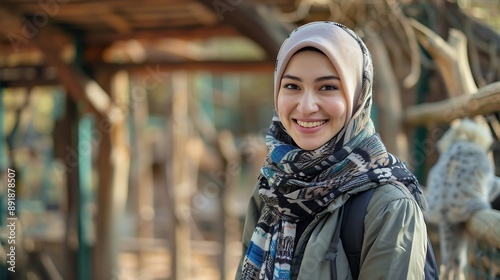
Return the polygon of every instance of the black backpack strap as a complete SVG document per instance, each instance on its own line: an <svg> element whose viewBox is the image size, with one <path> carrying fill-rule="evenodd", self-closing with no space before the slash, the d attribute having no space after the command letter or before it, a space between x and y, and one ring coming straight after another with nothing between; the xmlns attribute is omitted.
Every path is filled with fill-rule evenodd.
<svg viewBox="0 0 500 280"><path fill-rule="evenodd" d="M357 279L359 275L360 265L360 257L364 234L364 221L367 207L375 189L374 188L352 195L341 208L339 213L341 223L340 227L336 227L329 250L327 254L327 259L331 260L332 272L332 276L335 280L336 274L336 265L335 260L338 250L338 245L341 239L345 241L342 244L348 260L353 279Z"/></svg>
<svg viewBox="0 0 500 280"><path fill-rule="evenodd" d="M343 240L342 244L348 260L353 279L359 278L360 264L360 257L364 235L364 222L367 207L375 189L368 190L351 196L340 209L339 220L341 220L341 227L336 227L332 241L326 259L331 260L332 279L336 279L336 265L335 260L337 255L339 242ZM427 235L427 244L426 261L424 269L424 280L439 280L439 271L432 246L429 238Z"/></svg>
<svg viewBox="0 0 500 280"><path fill-rule="evenodd" d="M429 236L428 235L427 240L427 241L426 263L424 269L425 280L439 280L439 271L435 257L433 249Z"/></svg>

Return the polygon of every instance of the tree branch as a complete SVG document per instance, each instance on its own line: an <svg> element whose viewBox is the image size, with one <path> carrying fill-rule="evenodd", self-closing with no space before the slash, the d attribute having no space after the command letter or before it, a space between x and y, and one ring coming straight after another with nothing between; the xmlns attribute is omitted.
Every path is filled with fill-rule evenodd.
<svg viewBox="0 0 500 280"><path fill-rule="evenodd" d="M403 118L404 124L415 126L420 124L435 123L449 123L455 119L466 117L471 117L479 115L484 115L500 111L500 82L496 82L480 88L475 94L463 94L446 100L418 105L407 108Z"/></svg>
<svg viewBox="0 0 500 280"><path fill-rule="evenodd" d="M495 210L491 209L486 209L476 212L466 223L466 229L468 233L476 239L482 240L495 247L500 248L500 211Z"/></svg>
<svg viewBox="0 0 500 280"><path fill-rule="evenodd" d="M430 53L436 63L443 78L449 96L453 96L456 94L466 94L475 92L477 88L470 69L467 53L467 37L461 31L454 29L450 30L448 41L443 40L441 37L415 19L409 19L410 24L412 25L417 35L418 40L424 49Z"/></svg>

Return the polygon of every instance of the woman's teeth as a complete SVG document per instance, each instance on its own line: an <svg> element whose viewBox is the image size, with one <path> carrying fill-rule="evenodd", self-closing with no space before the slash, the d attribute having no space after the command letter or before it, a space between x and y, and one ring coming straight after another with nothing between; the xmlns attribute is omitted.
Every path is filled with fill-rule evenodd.
<svg viewBox="0 0 500 280"><path fill-rule="evenodd" d="M322 121L306 122L297 120L297 122L301 127L310 128L317 127L322 125L327 122L326 121Z"/></svg>

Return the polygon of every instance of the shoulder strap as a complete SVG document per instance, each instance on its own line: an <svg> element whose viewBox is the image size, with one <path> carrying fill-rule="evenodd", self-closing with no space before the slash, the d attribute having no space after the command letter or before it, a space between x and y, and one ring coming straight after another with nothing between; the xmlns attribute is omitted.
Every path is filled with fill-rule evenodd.
<svg viewBox="0 0 500 280"><path fill-rule="evenodd" d="M432 245L429 236L427 236L427 244L426 261L424 269L424 279L427 280L439 280L439 272Z"/></svg>
<svg viewBox="0 0 500 280"><path fill-rule="evenodd" d="M364 223L367 207L375 189L373 188L354 195L347 200L341 226L340 240L344 240L342 244L347 256L353 279L357 279L359 275L360 265L360 258L364 235Z"/></svg>
<svg viewBox="0 0 500 280"><path fill-rule="evenodd" d="M359 275L360 265L360 257L364 234L364 219L366 214L366 210L369 202L375 189L373 188L362 192L352 195L341 208L341 213L340 217L341 221L341 227L336 228L328 253L329 256L335 255L336 256L340 240L344 240L343 244L343 248L347 256L351 272L353 279L357 279ZM336 271L335 262L332 262L332 273ZM336 273L331 276L336 277Z"/></svg>
<svg viewBox="0 0 500 280"><path fill-rule="evenodd" d="M336 279L336 267L335 260L338 250L338 243L343 240L342 244L348 260L353 279L359 278L360 262L360 257L364 235L364 221L367 207L375 189L368 190L351 196L340 210L339 218L341 221L341 227L336 227L334 234L327 256L327 259L331 260L332 272L333 279ZM427 235L427 244L426 261L424 269L424 279L439 280L439 272L432 245Z"/></svg>

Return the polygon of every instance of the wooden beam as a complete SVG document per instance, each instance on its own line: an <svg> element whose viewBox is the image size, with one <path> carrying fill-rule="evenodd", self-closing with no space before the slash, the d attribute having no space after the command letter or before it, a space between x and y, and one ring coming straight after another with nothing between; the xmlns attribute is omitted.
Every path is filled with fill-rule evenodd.
<svg viewBox="0 0 500 280"><path fill-rule="evenodd" d="M191 16L195 18L197 18L197 20L205 25L212 25L216 24L218 20L216 15L211 12L212 11L207 11L206 7L197 2L193 2L191 3L186 3L185 5L185 9L190 12Z"/></svg>
<svg viewBox="0 0 500 280"><path fill-rule="evenodd" d="M90 65L99 69L104 69L110 71L116 71L120 69L126 69L132 71L148 71L148 67L153 67L153 69L161 69L162 72L167 72L179 70L193 71L208 70L215 73L240 72L272 73L274 69L274 64L268 61L214 61L192 62L175 62L158 61L154 62L146 62L134 64L135 63L119 64L104 63L94 64Z"/></svg>
<svg viewBox="0 0 500 280"><path fill-rule="evenodd" d="M151 74L152 72L157 72L159 76L167 74L161 74L178 70L195 71L202 71L207 70L216 73L231 73L240 72L263 73L271 73L274 69L274 64L267 61L214 61L192 62L183 62L151 61L153 62L117 64L97 62L88 64L93 69L100 69L104 71L115 72L122 70L128 70L134 73L140 73ZM53 86L61 84L61 79L58 75L59 69L52 66L42 65L37 65L33 66L27 65L20 65L13 67L4 67L0 74L0 79L3 83L3 87L8 88L23 87L46 86ZM93 84L89 80L84 78L88 84ZM76 98L81 101L80 94ZM73 67L66 65L65 69ZM27 76L27 72L34 73ZM11 75L5 72L11 72Z"/></svg>
<svg viewBox="0 0 500 280"><path fill-rule="evenodd" d="M83 73L64 61L61 56L62 46L53 40L53 36L60 37L59 34L63 32L52 26L48 26L39 30L36 36L32 39L39 49L44 53L44 57L48 64L55 66L58 70L58 77L61 83L66 89L69 95L76 101L80 101L89 105L90 110L108 119L111 123L120 122L123 117L123 113L112 101L107 93L94 81L89 78Z"/></svg>
<svg viewBox="0 0 500 280"><path fill-rule="evenodd" d="M283 23L272 17L265 17L260 14L255 7L249 7L245 6L244 1L208 0L196 0L204 5L210 10L216 13L220 20L226 22L235 28L243 35L254 41L263 48L266 53L269 60L274 62L281 44L288 35L291 29ZM264 6L260 6L264 10Z"/></svg>
<svg viewBox="0 0 500 280"><path fill-rule="evenodd" d="M104 21L111 27L121 34L126 34L131 32L133 28L132 27L126 19L125 19L114 11L113 10L109 10L104 14L100 14L99 17Z"/></svg>
<svg viewBox="0 0 500 280"><path fill-rule="evenodd" d="M56 85L61 84L57 78L57 71L55 67L45 66L30 66L22 65L24 66L8 67L2 67L0 70L0 79L2 82L4 87L8 88L21 87L27 87L52 85Z"/></svg>
<svg viewBox="0 0 500 280"><path fill-rule="evenodd" d="M121 121L123 115L111 100L108 94L94 81L89 78L83 73L65 62L61 56L62 51L67 42L68 35L58 28L48 23L41 28L35 23L33 17L23 16L23 21L26 26L32 26L34 29L28 41L34 44L37 48L43 52L45 61L50 65L57 68L59 81L66 89L70 97L77 101L81 101L89 105L90 110L106 118L112 123ZM20 15L15 7L7 10L15 14Z"/></svg>
<svg viewBox="0 0 500 280"><path fill-rule="evenodd" d="M0 7L0 19L1 17L0 24L1 22L0 30L0 34L2 34L2 36L6 36L14 30L20 30L22 27L22 23L17 15L9 10L4 8L5 7Z"/></svg>
<svg viewBox="0 0 500 280"><path fill-rule="evenodd" d="M164 38L173 38L185 40L191 40L204 39L216 37L239 37L242 35L231 26L221 25L216 26L196 27L185 28L155 29L132 30L131 29L127 31L126 27L121 28L122 33L118 33L113 31L105 31L93 32L90 30L84 34L84 41L89 45L107 45L120 40L156 40ZM31 51L37 48L35 44L30 40L21 42L15 49L13 47L8 40L4 42L0 42L0 52L5 55L12 54L22 51ZM2 35L2 30L0 26L0 37L6 37L10 31ZM20 28L16 28L15 30L20 30Z"/></svg>
<svg viewBox="0 0 500 280"><path fill-rule="evenodd" d="M500 81L480 88L475 94L464 94L441 101L412 106L406 109L403 120L406 125L416 126L416 125L432 123L449 123L454 120L460 118L496 113L500 111Z"/></svg>
<svg viewBox="0 0 500 280"><path fill-rule="evenodd" d="M242 36L232 27L224 25L219 26L197 27L186 28L166 29L135 30L125 34L118 34L114 32L105 31L99 32L87 32L84 36L86 43L91 45L96 44L107 44L118 40L145 39L152 39L156 40L162 38L174 38L188 40L212 38L216 36L227 37Z"/></svg>
<svg viewBox="0 0 500 280"><path fill-rule="evenodd" d="M55 86L60 85L60 84L59 80L55 79L35 79L33 80L24 80L6 81L2 81L2 86L5 88L30 88L38 86Z"/></svg>
<svg viewBox="0 0 500 280"><path fill-rule="evenodd" d="M0 18L5 21L0 21L1 25L0 30L0 42L2 55L17 54L21 51L32 51L35 46L33 39L39 32L41 30L46 28L48 24L38 22L36 23L27 16L22 16L25 14L25 10L21 9L19 5L4 5L0 6ZM67 37L52 35L53 43L60 43L68 38Z"/></svg>
<svg viewBox="0 0 500 280"><path fill-rule="evenodd" d="M6 40L8 41L0 41L0 52L3 56L7 56L16 54L21 53L30 53L39 51L37 47L30 41L24 41L27 43L23 44L20 44L16 46L13 46L10 41ZM0 30L0 39L4 39L1 37L7 37L8 33L9 32L2 32L2 30Z"/></svg>
<svg viewBox="0 0 500 280"><path fill-rule="evenodd" d="M61 8L65 8L65 10L76 10L85 13L85 11L94 11L104 8L102 7L117 9L122 9L126 7L135 7L139 6L144 7L158 7L183 6L182 1L174 0L150 0L138 2L135 0L112 0L102 1L98 0L80 1L60 0L62 1L56 1L52 4L59 4ZM41 4L46 3L48 4L53 2L24 1L10 0L2 0L2 5L6 7L14 7L12 6L20 7L26 11L35 12L41 10ZM61 11L62 14L65 11Z"/></svg>

